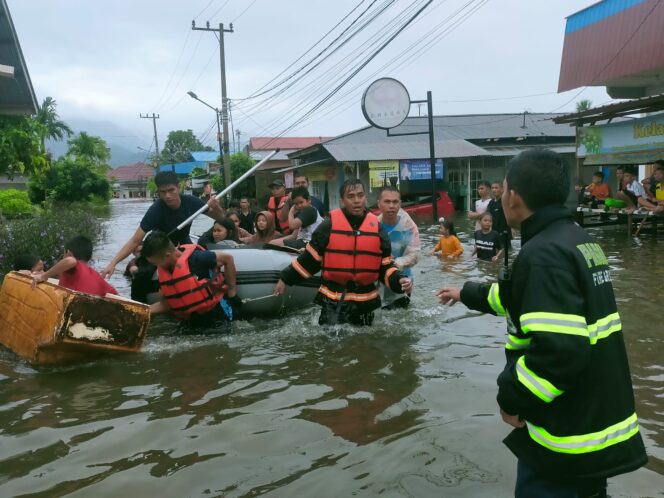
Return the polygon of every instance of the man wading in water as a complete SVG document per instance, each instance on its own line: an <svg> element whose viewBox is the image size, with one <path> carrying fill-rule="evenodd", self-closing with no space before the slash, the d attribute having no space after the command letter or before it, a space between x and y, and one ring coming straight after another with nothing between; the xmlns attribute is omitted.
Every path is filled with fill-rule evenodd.
<svg viewBox="0 0 664 498"><path fill-rule="evenodd" d="M502 202L508 225L522 232L522 248L513 264L511 275L506 270L496 284L466 282L463 289L443 288L437 292L442 304L461 301L472 309L507 317L506 366L498 378L498 402L503 420L515 428L504 441L518 459L515 497L606 497L606 478L635 470L648 462L638 425L628 362L607 259L599 245L572 220L570 212L564 205L570 189L568 168L561 156L549 150L537 149L521 153L509 162Z"/></svg>
<svg viewBox="0 0 664 498"><path fill-rule="evenodd" d="M363 185L359 180L352 179L345 182L340 189L343 208L330 211L330 217L325 219L314 232L303 254L281 272L281 277L273 292L279 296L285 293L286 285L293 285L322 270L322 283L315 301L322 307L318 324L350 323L357 325L371 325L374 317L373 311L381 306L381 302L376 285L380 281L397 293L411 293L412 281L401 274L391 255L391 243L389 237L376 216L366 210L366 197Z"/></svg>
<svg viewBox="0 0 664 498"><path fill-rule="evenodd" d="M152 204L144 216L134 234L118 252L101 273L106 279L114 272L116 265L132 254L137 247L141 244L147 232L154 230L159 230L168 234L174 245L192 243L189 234L191 224L180 230L175 230L177 226L206 204L199 198L189 195L181 195L179 191L179 183L176 174L172 172L160 172L155 177L155 182L159 199ZM205 214L216 220L223 219L224 214L217 199L213 198L207 202L209 209ZM145 292L139 292L135 295L132 284L132 298L145 301ZM137 287L147 287L150 282L134 282ZM151 271L146 271L147 278L151 280L156 267Z"/></svg>

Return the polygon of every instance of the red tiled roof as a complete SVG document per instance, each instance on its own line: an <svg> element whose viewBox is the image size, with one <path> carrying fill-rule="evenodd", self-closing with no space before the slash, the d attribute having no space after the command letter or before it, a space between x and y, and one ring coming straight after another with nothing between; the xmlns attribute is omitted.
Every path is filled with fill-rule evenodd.
<svg viewBox="0 0 664 498"><path fill-rule="evenodd" d="M278 148L281 149L292 149L299 150L328 140L333 137L277 137L250 137L249 150L270 150Z"/></svg>
<svg viewBox="0 0 664 498"><path fill-rule="evenodd" d="M140 162L132 164L118 167L107 172L107 176L110 180L114 178L117 181L127 181L138 180L155 176L155 171L153 166Z"/></svg>

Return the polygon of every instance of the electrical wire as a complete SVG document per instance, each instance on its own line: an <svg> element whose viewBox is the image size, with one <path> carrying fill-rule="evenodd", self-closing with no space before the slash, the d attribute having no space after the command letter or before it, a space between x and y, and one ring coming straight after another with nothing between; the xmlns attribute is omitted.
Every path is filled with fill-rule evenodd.
<svg viewBox="0 0 664 498"><path fill-rule="evenodd" d="M369 6L358 16L333 40L322 50L298 69L271 87L257 94L244 98L234 99L240 101L244 101L256 98L266 94L278 88L295 77L313 63L342 38L379 0L373 0ZM395 0L388 0L384 5L383 9L376 14L366 23L352 33L329 54L304 72L299 78L286 87L286 90L292 87L293 85L312 72L326 60L349 42L369 24L378 18L378 17L384 10L395 2Z"/></svg>
<svg viewBox="0 0 664 498"><path fill-rule="evenodd" d="M351 105L355 105L356 97L352 93L360 88L364 83L383 70L397 62L415 48L419 46L423 40L430 39L434 34L438 30L448 22L455 19L460 14L464 15L460 18L461 22L455 22L443 32L444 36L450 33L455 29L464 21L468 19L471 15L484 5L488 0L479 0L481 3L473 5L477 0L471 0L449 16L427 33L426 33L418 40L395 57L382 67L366 78L345 94L339 97L338 101L344 98L344 96L350 95L353 101L346 109ZM326 114L334 111L336 109L331 109ZM465 14L463 10L470 8ZM435 8L441 7L439 5Z"/></svg>
<svg viewBox="0 0 664 498"><path fill-rule="evenodd" d="M269 146L275 139L280 137L301 123L323 105L348 83L354 77L378 55L422 13L434 0L429 0L392 35L366 60L348 76L333 90L317 104L292 124L286 128L276 137L265 145Z"/></svg>
<svg viewBox="0 0 664 498"><path fill-rule="evenodd" d="M289 112L269 124L268 127L279 126L293 115L307 107L310 102L314 102L323 95L355 67L359 65L363 59L364 55L369 53L383 41L389 37L393 26L398 26L417 6L417 2L413 2L408 8L403 11L385 26L362 44L321 74L308 83L307 87L289 96L285 96L275 102L276 95L269 98L258 108L253 107L253 111L258 111L263 107L278 105L296 97L299 92L307 92L298 99L299 103L289 108ZM341 71L345 68L346 72ZM280 95L285 92L279 92Z"/></svg>
<svg viewBox="0 0 664 498"><path fill-rule="evenodd" d="M282 75L306 56L310 52L317 46L349 17L366 1L362 0L348 13L334 26L317 41L305 52L299 57L269 81L250 95L248 97L253 97L257 93L263 90L267 86L269 85ZM236 100L243 100L241 99L233 99Z"/></svg>
<svg viewBox="0 0 664 498"><path fill-rule="evenodd" d="M257 0L253 0L242 12L231 21L231 24L234 23L239 19L255 4Z"/></svg>

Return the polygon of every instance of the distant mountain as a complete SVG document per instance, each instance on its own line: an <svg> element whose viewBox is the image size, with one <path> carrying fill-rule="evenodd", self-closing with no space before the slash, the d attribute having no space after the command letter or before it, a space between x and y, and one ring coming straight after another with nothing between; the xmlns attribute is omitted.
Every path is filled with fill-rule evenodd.
<svg viewBox="0 0 664 498"><path fill-rule="evenodd" d="M110 122L104 121L91 121L79 119L64 119L76 134L83 131L91 135L99 136L106 141L111 151L111 156L110 165L113 167L130 164L141 161L145 161L147 153L138 150L138 146L143 146L149 142L149 138L140 137L133 131L122 128ZM46 144L47 149L51 151L53 157L57 158L65 154L68 148L66 141L57 142L48 140Z"/></svg>

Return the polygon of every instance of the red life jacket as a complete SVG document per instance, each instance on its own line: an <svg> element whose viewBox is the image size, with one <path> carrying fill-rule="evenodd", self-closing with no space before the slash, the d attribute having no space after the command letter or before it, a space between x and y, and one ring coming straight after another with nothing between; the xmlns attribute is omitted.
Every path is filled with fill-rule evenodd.
<svg viewBox="0 0 664 498"><path fill-rule="evenodd" d="M282 234L287 235L291 233L289 226L288 219L282 222L279 218L279 212L283 206L288 200L288 196L283 196L279 201L278 206L276 203L275 197L271 196L269 199L267 208L274 216L275 222L279 229Z"/></svg>
<svg viewBox="0 0 664 498"><path fill-rule="evenodd" d="M379 221L374 214L368 212L358 231L353 230L341 209L337 209L330 212L332 226L329 239L322 262L322 278L324 282L330 282L346 288L351 281L355 289L368 286L367 292L351 293L346 293L345 300L360 301L366 301L377 298L378 294L374 284L378 281L382 262L381 243L379 233ZM340 300L343 293L332 290L322 284L320 292L333 300Z"/></svg>
<svg viewBox="0 0 664 498"><path fill-rule="evenodd" d="M167 301L169 306L176 316L186 318L193 313L203 314L209 311L219 303L223 297L225 288L223 275L219 272L213 279L204 278L202 279L191 273L189 266L189 258L195 250L204 248L194 244L184 244L179 247L183 250L177 261L172 274L159 266L158 271L159 282L161 294Z"/></svg>

